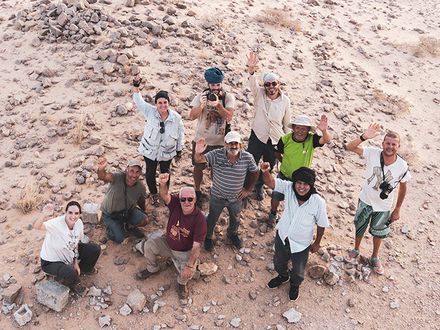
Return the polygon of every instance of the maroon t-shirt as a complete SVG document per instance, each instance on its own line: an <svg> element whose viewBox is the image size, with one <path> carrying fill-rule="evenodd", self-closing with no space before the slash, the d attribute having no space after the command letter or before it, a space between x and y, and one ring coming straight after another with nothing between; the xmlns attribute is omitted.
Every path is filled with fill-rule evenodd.
<svg viewBox="0 0 440 330"><path fill-rule="evenodd" d="M171 195L171 200L168 206L170 214L166 232L166 240L170 248L175 251L186 251L191 250L193 246L193 242L198 242L202 243L205 239L207 230L207 226L205 217L201 211L196 207L191 214L187 215L183 214L180 202L178 196L174 195Z"/></svg>

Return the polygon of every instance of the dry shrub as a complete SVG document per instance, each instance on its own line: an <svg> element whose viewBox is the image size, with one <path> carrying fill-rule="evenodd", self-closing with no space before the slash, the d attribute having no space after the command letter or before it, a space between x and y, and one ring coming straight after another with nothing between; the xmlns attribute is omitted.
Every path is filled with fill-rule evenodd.
<svg viewBox="0 0 440 330"><path fill-rule="evenodd" d="M424 36L425 37L420 37L418 42L416 45L406 44L398 44L394 47L406 52L410 52L413 56L418 57L428 57L426 56L439 57L440 55L440 39L432 37L428 37Z"/></svg>
<svg viewBox="0 0 440 330"><path fill-rule="evenodd" d="M81 144L83 140L84 136L84 113L81 113L80 117L75 127L75 129L73 133L73 140L75 144Z"/></svg>
<svg viewBox="0 0 440 330"><path fill-rule="evenodd" d="M28 184L21 190L19 199L16 204L19 210L20 209L23 214L26 214L30 212L35 208L40 205L41 201L41 197L38 186L34 184Z"/></svg>
<svg viewBox="0 0 440 330"><path fill-rule="evenodd" d="M267 8L262 11L262 13L256 17L258 22L270 25L283 27L290 28L292 27L296 32L302 31L301 23L297 20L292 20L292 19L286 9L272 8Z"/></svg>
<svg viewBox="0 0 440 330"><path fill-rule="evenodd" d="M410 111L411 107L410 103L408 101L401 97L387 94L381 90L377 89L373 89L372 95L374 99L380 106L380 110L386 114L397 115L407 113Z"/></svg>

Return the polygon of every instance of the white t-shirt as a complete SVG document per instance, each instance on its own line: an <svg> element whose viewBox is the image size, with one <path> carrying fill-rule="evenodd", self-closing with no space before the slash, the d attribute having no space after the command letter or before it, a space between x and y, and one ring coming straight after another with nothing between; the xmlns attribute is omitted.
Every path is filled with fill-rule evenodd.
<svg viewBox="0 0 440 330"><path fill-rule="evenodd" d="M313 238L315 224L316 225L323 228L329 227L329 221L327 216L325 200L317 194L312 194L308 200L300 206L293 190L293 182L283 180L275 178L275 191L285 194L285 206L284 211L276 227L279 236L283 242L287 238L289 239L290 249L292 253L303 251L310 245Z"/></svg>
<svg viewBox="0 0 440 330"><path fill-rule="evenodd" d="M375 212L390 211L392 208L394 199L395 191L398 190L399 180L403 179L399 182L408 182L411 178L407 163L402 158L398 156L396 161L390 165L384 167L385 180L395 188L389 195L387 199L381 200L380 195L381 191L380 186L383 181L383 175L380 162L380 156L382 149L371 147L365 147L363 150L363 155L367 167L364 179L365 179L362 190L359 197L361 201L371 206ZM405 176L402 175L406 172Z"/></svg>
<svg viewBox="0 0 440 330"><path fill-rule="evenodd" d="M46 229L46 233L40 255L43 260L51 262L63 262L67 264L73 264L73 260L78 250L78 242L83 239L83 223L81 219L77 220L72 230L69 229L65 221L65 214L56 218L47 221L43 223Z"/></svg>

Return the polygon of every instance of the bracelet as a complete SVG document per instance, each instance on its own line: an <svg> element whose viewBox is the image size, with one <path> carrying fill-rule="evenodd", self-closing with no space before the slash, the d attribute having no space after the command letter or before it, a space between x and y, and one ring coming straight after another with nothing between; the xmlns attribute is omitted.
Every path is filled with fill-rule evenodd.
<svg viewBox="0 0 440 330"><path fill-rule="evenodd" d="M366 140L363 136L363 135L362 133L359 137L362 142L366 141Z"/></svg>

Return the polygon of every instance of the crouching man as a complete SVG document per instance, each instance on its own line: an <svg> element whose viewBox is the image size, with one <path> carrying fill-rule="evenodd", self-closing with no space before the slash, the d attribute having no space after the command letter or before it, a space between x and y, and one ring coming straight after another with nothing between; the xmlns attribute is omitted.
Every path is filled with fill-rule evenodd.
<svg viewBox="0 0 440 330"><path fill-rule="evenodd" d="M136 275L138 279L145 279L160 270L157 261L157 257L167 258L171 258L178 272L177 283L177 290L180 299L187 299L189 295L188 282L192 278L195 271L202 244L205 240L207 228L206 220L203 214L196 206L196 197L195 190L191 187L182 187L178 196L169 194L167 183L169 178L169 173L163 173L159 175L159 193L170 212L165 234L140 241L135 248L145 256L147 263L146 269L139 272Z"/></svg>
<svg viewBox="0 0 440 330"><path fill-rule="evenodd" d="M269 187L275 191L284 194L285 198L285 209L276 227L277 232L275 240L275 253L273 258L275 269L279 275L268 282L268 288L277 288L282 284L290 280L290 285L289 298L293 301L297 300L299 293L299 287L304 279L304 273L308 258L309 252L314 253L318 251L320 247L320 243L326 227L329 227L329 223L326 210L326 204L323 198L319 196L314 186L316 177L315 173L312 169L305 167L301 167L292 173L292 182L274 178L270 173L270 164L266 162L260 166L263 176L264 183ZM313 238L315 223L317 227L316 239L311 243ZM292 262L292 268L289 275L288 268L288 263L290 259Z"/></svg>

